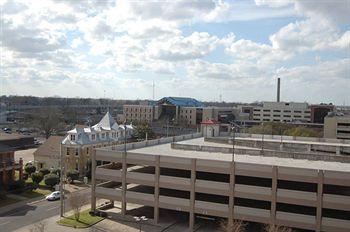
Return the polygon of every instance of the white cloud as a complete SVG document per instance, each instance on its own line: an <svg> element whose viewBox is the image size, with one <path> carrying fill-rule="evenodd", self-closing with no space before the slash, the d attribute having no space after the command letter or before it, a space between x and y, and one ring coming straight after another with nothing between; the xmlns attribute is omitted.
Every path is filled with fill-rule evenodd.
<svg viewBox="0 0 350 232"><path fill-rule="evenodd" d="M347 34L343 39L339 29L329 22L330 21L311 18L306 20L288 24L288 25L282 28L276 33L270 36L270 38L273 48L288 51L296 51L298 52L324 50L326 49L339 48L341 49L346 47L346 42ZM339 40L339 43L335 42Z"/></svg>
<svg viewBox="0 0 350 232"><path fill-rule="evenodd" d="M193 59L202 57L208 54L214 50L219 40L216 36L212 36L205 32L193 32L190 36L186 37L182 36L174 37L171 40L163 41L154 40L148 47L149 51L151 57L158 59L171 61L175 61Z"/></svg>

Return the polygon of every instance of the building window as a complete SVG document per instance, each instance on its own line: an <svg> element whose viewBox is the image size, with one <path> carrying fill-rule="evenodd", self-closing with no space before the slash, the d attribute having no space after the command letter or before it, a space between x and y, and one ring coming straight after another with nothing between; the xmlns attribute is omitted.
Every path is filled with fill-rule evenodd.
<svg viewBox="0 0 350 232"><path fill-rule="evenodd" d="M70 135L70 139L71 141L75 141L75 135Z"/></svg>
<svg viewBox="0 0 350 232"><path fill-rule="evenodd" d="M94 134L92 134L91 137L92 140L95 140L96 139L96 135Z"/></svg>
<svg viewBox="0 0 350 232"><path fill-rule="evenodd" d="M107 137L109 137L109 133L107 131L106 136Z"/></svg>
<svg viewBox="0 0 350 232"><path fill-rule="evenodd" d="M79 155L78 150L79 149L75 149L75 156L78 156Z"/></svg>
<svg viewBox="0 0 350 232"><path fill-rule="evenodd" d="M87 146L86 151L86 153L89 154L89 148Z"/></svg>
<svg viewBox="0 0 350 232"><path fill-rule="evenodd" d="M105 139L105 133L102 133L101 136L102 139Z"/></svg>
<svg viewBox="0 0 350 232"><path fill-rule="evenodd" d="M79 167L78 160L76 162L75 168L78 172Z"/></svg>

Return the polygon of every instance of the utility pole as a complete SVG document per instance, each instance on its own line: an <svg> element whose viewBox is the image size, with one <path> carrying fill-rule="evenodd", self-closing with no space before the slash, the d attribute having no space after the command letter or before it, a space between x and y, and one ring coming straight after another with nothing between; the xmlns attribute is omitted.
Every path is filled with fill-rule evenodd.
<svg viewBox="0 0 350 232"><path fill-rule="evenodd" d="M234 162L234 159L235 155L234 153L235 149L235 130L236 128L233 124L232 127L232 133L233 131L232 136L232 162Z"/></svg>
<svg viewBox="0 0 350 232"><path fill-rule="evenodd" d="M60 141L60 187L60 217L63 217L64 215L64 182L64 176L63 163L64 161L62 151L62 141Z"/></svg>

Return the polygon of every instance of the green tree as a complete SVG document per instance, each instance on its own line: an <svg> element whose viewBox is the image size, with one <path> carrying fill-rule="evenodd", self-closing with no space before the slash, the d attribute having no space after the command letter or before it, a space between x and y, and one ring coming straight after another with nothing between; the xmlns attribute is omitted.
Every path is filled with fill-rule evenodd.
<svg viewBox="0 0 350 232"><path fill-rule="evenodd" d="M72 171L68 171L66 175L69 182L70 183L74 183L74 180L78 180L79 176L79 172L75 170L70 170Z"/></svg>
<svg viewBox="0 0 350 232"><path fill-rule="evenodd" d="M60 179L59 181L59 176L55 174L49 173L51 174L47 174L44 178L44 181L46 185L51 187L52 189L53 187L54 186L59 183Z"/></svg>
<svg viewBox="0 0 350 232"><path fill-rule="evenodd" d="M145 139L146 137L146 133L148 138L152 138L154 137L154 133L150 127L147 123L145 123L138 125L136 128L136 130L135 137L139 139Z"/></svg>
<svg viewBox="0 0 350 232"><path fill-rule="evenodd" d="M310 128L303 126L284 123L278 122L266 122L266 123L254 126L250 128L249 128L248 132L254 134L260 134L265 133L263 134L280 135L294 136L311 137L321 137L323 133L319 130L314 128Z"/></svg>
<svg viewBox="0 0 350 232"><path fill-rule="evenodd" d="M25 171L29 176L36 171L36 167L31 164L29 164L29 163L25 165L24 169Z"/></svg>
<svg viewBox="0 0 350 232"><path fill-rule="evenodd" d="M50 171L48 169L44 168L42 169L41 170L40 168L39 173L42 173L43 177L44 176L50 173Z"/></svg>
<svg viewBox="0 0 350 232"><path fill-rule="evenodd" d="M61 170L58 168L57 169L53 169L52 168L51 173L58 175L60 177Z"/></svg>
<svg viewBox="0 0 350 232"><path fill-rule="evenodd" d="M44 176L43 173L39 172L34 172L36 173L32 173L31 176L32 179L35 184L39 185L39 183L43 180Z"/></svg>

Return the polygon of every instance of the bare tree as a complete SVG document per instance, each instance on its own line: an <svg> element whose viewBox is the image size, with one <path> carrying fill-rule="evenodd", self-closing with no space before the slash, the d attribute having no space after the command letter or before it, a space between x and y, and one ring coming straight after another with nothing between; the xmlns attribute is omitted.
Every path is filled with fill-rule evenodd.
<svg viewBox="0 0 350 232"><path fill-rule="evenodd" d="M46 228L46 223L42 221L38 221L40 222L35 223L32 228L29 229L30 232L45 232Z"/></svg>
<svg viewBox="0 0 350 232"><path fill-rule="evenodd" d="M38 114L36 118L37 120L36 119L37 124L42 131L44 131L45 135L46 139L47 138L54 133L55 130L61 127L62 127L59 116L60 113L58 109L53 107L44 107L38 111Z"/></svg>
<svg viewBox="0 0 350 232"><path fill-rule="evenodd" d="M246 223L245 223L241 220L233 220L232 226L231 224L230 226L227 220L225 221L221 221L220 224L220 230L227 232L245 232L246 230Z"/></svg>
<svg viewBox="0 0 350 232"><path fill-rule="evenodd" d="M265 226L264 231L267 232L293 232L293 230L291 228L283 226L273 225L268 224L266 225Z"/></svg>
<svg viewBox="0 0 350 232"><path fill-rule="evenodd" d="M86 196L78 192L74 192L76 193L72 193L69 198L69 202L74 212L74 216L77 221L79 221L81 210L83 206L87 203L87 199Z"/></svg>

